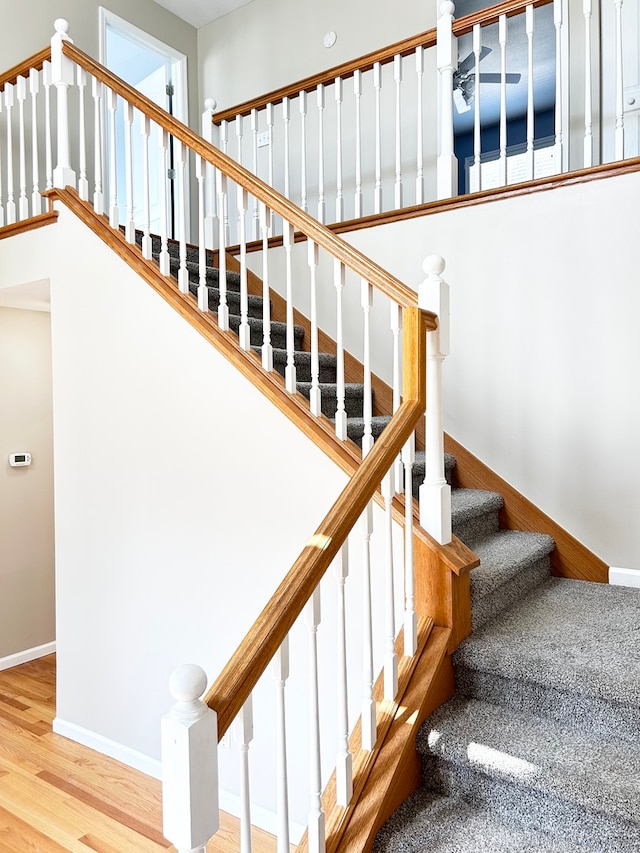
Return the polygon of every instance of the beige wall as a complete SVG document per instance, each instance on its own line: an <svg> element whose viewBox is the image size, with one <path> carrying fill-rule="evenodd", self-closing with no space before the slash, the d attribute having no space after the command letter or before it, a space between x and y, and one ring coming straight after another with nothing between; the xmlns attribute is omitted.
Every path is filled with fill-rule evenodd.
<svg viewBox="0 0 640 853"><path fill-rule="evenodd" d="M13 23L0 28L0 41L1 71L6 70L45 47L49 42L54 31L53 22L58 17L66 18L70 24L70 35L78 47L95 58L99 58L99 39L98 10L101 5L186 55L188 59L190 124L194 122L199 112L197 86L197 30L151 0L107 0L103 4L96 0L28 0L24 3L16 3L12 0L0 0L0 15L2 20Z"/></svg>
<svg viewBox="0 0 640 853"><path fill-rule="evenodd" d="M51 347L50 314L42 312L0 308L0 666L3 658L50 642L55 639L54 610L54 545ZM11 468L8 463L9 453L29 451L34 459L30 467Z"/></svg>
<svg viewBox="0 0 640 853"><path fill-rule="evenodd" d="M324 0L320 3L295 0L254 0L249 4L198 30L198 48L201 100L207 97L216 98L220 110L417 33L434 26L436 3L420 0L409 0L393 5L386 0ZM337 32L337 43L328 50L323 45L323 36L330 30Z"/></svg>

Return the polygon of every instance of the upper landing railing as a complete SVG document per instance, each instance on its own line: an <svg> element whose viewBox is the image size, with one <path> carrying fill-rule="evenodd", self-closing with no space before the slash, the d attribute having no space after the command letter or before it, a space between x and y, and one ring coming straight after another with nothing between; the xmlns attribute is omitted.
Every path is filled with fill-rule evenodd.
<svg viewBox="0 0 640 853"><path fill-rule="evenodd" d="M324 223L338 222L415 205L464 192L483 190L582 168L625 157L625 83L622 75L626 33L622 24L625 7L635 7L638 0L609 0L615 33L603 43L608 54L601 61L598 36L593 27L593 0L585 0L578 15L574 5L569 21L563 14L563 0L509 0L455 21L453 3L443 2L436 28L229 109L214 113L214 101L207 102L204 126L212 121L218 146ZM626 157L639 153L627 149Z"/></svg>

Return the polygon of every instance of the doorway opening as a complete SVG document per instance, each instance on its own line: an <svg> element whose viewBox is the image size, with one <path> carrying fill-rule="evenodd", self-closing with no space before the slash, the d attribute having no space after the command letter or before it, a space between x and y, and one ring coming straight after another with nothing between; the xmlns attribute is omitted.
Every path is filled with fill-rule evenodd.
<svg viewBox="0 0 640 853"><path fill-rule="evenodd" d="M99 8L100 42L100 60L103 65L182 123L188 124L187 57L183 54L103 7ZM155 234L160 234L162 214L161 157L157 135L159 128L153 127L149 147L149 169L151 175L158 175L158 180L150 180L150 231ZM134 116L132 137L133 187L133 218L137 225L143 222L143 139L140 132L139 117ZM121 225L126 221L126 198L121 189L126 186L124 112L122 102L119 98L116 116L116 182ZM173 139L170 135L168 173L162 178L167 181L167 210L168 236L178 240L180 218L175 210L178 203ZM189 214L189 167L187 162L185 181L185 219L186 239L190 233Z"/></svg>

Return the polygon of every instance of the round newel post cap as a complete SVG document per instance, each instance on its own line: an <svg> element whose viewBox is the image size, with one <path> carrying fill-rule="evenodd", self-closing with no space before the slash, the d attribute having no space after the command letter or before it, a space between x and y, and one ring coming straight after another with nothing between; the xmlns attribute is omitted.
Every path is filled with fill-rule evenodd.
<svg viewBox="0 0 640 853"><path fill-rule="evenodd" d="M55 32L64 36L68 35L69 29L69 22L63 18L59 18L54 21L54 28Z"/></svg>
<svg viewBox="0 0 640 853"><path fill-rule="evenodd" d="M207 98L204 103L205 109L208 110L214 111L216 109L217 103L215 99L209 98Z"/></svg>
<svg viewBox="0 0 640 853"><path fill-rule="evenodd" d="M446 263L443 257L435 254L431 254L425 258L422 265L424 273L429 276L440 276L446 267Z"/></svg>
<svg viewBox="0 0 640 853"><path fill-rule="evenodd" d="M185 664L178 667L172 674L169 681L169 689L172 696L177 702L188 703L196 702L205 692L207 685L207 677L205 671L199 666L192 664Z"/></svg>
<svg viewBox="0 0 640 853"><path fill-rule="evenodd" d="M455 11L455 7L454 3L449 0L444 0L440 5L440 11L441 15L449 15L453 16Z"/></svg>

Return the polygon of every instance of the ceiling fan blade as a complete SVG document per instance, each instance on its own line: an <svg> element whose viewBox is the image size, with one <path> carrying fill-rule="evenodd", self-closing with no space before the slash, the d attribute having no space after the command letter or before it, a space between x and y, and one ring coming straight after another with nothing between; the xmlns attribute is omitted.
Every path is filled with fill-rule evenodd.
<svg viewBox="0 0 640 853"><path fill-rule="evenodd" d="M475 56L474 52L470 52L463 60L459 62L457 73L463 76L469 72L475 65ZM480 52L480 61L482 61L488 54L492 52L491 48L482 45Z"/></svg>
<svg viewBox="0 0 640 853"><path fill-rule="evenodd" d="M499 73L481 73L479 76L479 83L492 83L499 84L502 80L502 75ZM507 84L515 84L520 82L521 78L521 73L509 73L505 75Z"/></svg>

